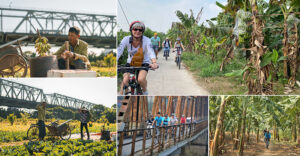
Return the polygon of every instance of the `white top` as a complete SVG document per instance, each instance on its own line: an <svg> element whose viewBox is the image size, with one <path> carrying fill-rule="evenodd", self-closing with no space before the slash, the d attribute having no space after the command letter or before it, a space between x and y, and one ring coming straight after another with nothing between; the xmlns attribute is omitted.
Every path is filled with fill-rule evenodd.
<svg viewBox="0 0 300 156"><path fill-rule="evenodd" d="M140 45L137 45L139 46L135 48L133 45L131 50L131 43L130 45L129 40L131 36L127 36L123 38L118 48L117 49L117 61L121 57L126 46L127 48L128 54L127 63L131 63L132 58L135 53L137 52ZM142 46L144 54L144 58L143 63L147 63L150 64L152 59L156 58L156 56L152 47L151 40L147 37L143 36L143 44Z"/></svg>

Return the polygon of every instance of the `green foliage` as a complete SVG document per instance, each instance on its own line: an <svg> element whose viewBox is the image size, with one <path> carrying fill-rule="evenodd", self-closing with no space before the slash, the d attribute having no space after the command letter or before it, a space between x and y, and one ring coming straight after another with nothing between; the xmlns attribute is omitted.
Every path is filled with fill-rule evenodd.
<svg viewBox="0 0 300 156"><path fill-rule="evenodd" d="M103 67L115 67L116 65L116 57L113 53L109 53L108 55L104 57L104 61L103 61L105 66Z"/></svg>
<svg viewBox="0 0 300 156"><path fill-rule="evenodd" d="M4 131L6 132L0 131L0 143L3 142L9 142L22 141L27 139L27 134L23 132L12 132Z"/></svg>
<svg viewBox="0 0 300 156"><path fill-rule="evenodd" d="M219 70L221 62L221 59L217 60L216 61L212 63L209 56L201 54L189 53L187 52L182 54L182 59L184 63L188 66L191 71L195 71L200 75L198 76L205 77L224 76L225 73L230 72L234 70L237 70L243 67L244 63L245 60L234 60L230 63L232 64L228 64L225 69L221 72Z"/></svg>
<svg viewBox="0 0 300 156"><path fill-rule="evenodd" d="M27 125L28 119L30 116L29 114L25 112L26 113L22 113L20 114L21 116L22 123L25 125Z"/></svg>
<svg viewBox="0 0 300 156"><path fill-rule="evenodd" d="M13 113L11 114L8 116L7 117L8 122L9 121L11 125L13 125L16 119L16 117Z"/></svg>
<svg viewBox="0 0 300 156"><path fill-rule="evenodd" d="M81 156L85 155L90 156L101 156L112 155L112 156L116 155L116 142L108 143L105 141L95 142L91 140L84 141L84 140L61 140L54 142L50 141L40 142L30 142L26 143L25 142L23 146L4 146L0 152L0 155L41 155L58 156L62 155L63 156L72 155Z"/></svg>
<svg viewBox="0 0 300 156"><path fill-rule="evenodd" d="M40 36L36 39L35 43L35 47L37 52L40 56L46 56L46 54L47 52L48 54L51 47L49 43L48 45L48 39L45 37Z"/></svg>

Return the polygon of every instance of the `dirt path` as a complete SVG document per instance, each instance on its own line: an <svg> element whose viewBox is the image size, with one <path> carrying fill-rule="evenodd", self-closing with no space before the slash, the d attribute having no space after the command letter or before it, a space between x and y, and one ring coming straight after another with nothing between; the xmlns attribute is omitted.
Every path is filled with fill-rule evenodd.
<svg viewBox="0 0 300 156"><path fill-rule="evenodd" d="M161 95L165 96L170 95L174 96L179 95L181 96L186 95L209 95L208 90L207 92L204 88L200 87L194 79L191 73L182 65L180 71L174 62L175 58L175 53L170 52L170 56L167 61L163 57L163 51L160 51L158 55L158 59L157 61L159 65L159 69L155 70L156 71L149 70L147 78L148 84L148 89L149 95Z"/></svg>
<svg viewBox="0 0 300 156"><path fill-rule="evenodd" d="M296 145L295 144L291 144L287 142L274 142L272 139L271 141L268 149L266 149L264 141L261 139L259 143L256 143L256 140L254 136L252 136L249 144L245 144L244 149L244 155L247 156L293 156L300 155L300 147L296 147ZM231 141L225 141L227 142L225 146L225 151L222 156L238 156L238 150L233 150L233 142ZM230 137L226 136L226 140L227 139Z"/></svg>

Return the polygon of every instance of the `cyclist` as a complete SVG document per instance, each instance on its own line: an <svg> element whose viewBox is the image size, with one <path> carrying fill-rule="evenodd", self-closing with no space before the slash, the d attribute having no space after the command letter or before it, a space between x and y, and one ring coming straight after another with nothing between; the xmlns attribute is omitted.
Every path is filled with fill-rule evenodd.
<svg viewBox="0 0 300 156"><path fill-rule="evenodd" d="M186 119L184 115L183 114L180 120L181 125L184 125L186 123ZM184 133L184 126L182 126L182 133Z"/></svg>
<svg viewBox="0 0 300 156"><path fill-rule="evenodd" d="M169 52L171 47L172 47L172 43L171 42L168 38L167 36L166 39L163 41L162 46L162 47L165 49L163 50L167 52L167 56L169 56ZM166 54L164 53L164 57Z"/></svg>
<svg viewBox="0 0 300 156"><path fill-rule="evenodd" d="M154 51L155 51L156 57L156 59L158 59L157 54L158 56L158 50L160 47L160 37L157 36L157 33L154 33L154 35L151 39L152 46Z"/></svg>
<svg viewBox="0 0 300 156"><path fill-rule="evenodd" d="M265 139L264 139L266 143L266 148L268 148L271 136L270 132L268 131L267 130L264 134Z"/></svg>
<svg viewBox="0 0 300 156"><path fill-rule="evenodd" d="M182 43L180 38L179 37L175 40L177 41L174 43L174 49L176 49L177 53L176 51L175 61L176 63L176 57L179 55L181 55L182 51L186 50L185 49ZM175 51L176 50L172 51L175 52Z"/></svg>
<svg viewBox="0 0 300 156"><path fill-rule="evenodd" d="M117 56L117 61L121 57L126 46L128 53L127 63L126 66L129 67L129 66L140 67L145 67L149 66L153 69L154 69L158 68L158 64L156 62L155 54L151 46L151 42L149 38L143 35L143 34L145 30L145 26L142 22L138 21L135 21L130 24L130 29L131 35L123 38L117 50L118 55ZM148 70L140 70L138 76L138 83L140 84L143 91L143 94L147 95L148 94L147 89L147 82L146 78ZM123 86L125 90L128 86L129 78L130 74L128 73L124 73L121 91L123 91Z"/></svg>
<svg viewBox="0 0 300 156"><path fill-rule="evenodd" d="M152 126L156 128L157 134L160 135L159 127L162 125L163 117L162 118L160 113L159 111L156 115L156 117L154 119L153 125Z"/></svg>
<svg viewBox="0 0 300 156"><path fill-rule="evenodd" d="M147 124L148 134L151 135L151 128L153 128L153 125L152 127L154 120L154 119L150 113L149 116L149 117L147 121L146 122Z"/></svg>
<svg viewBox="0 0 300 156"><path fill-rule="evenodd" d="M166 126L165 130L165 138L167 138L168 132L168 127L167 126L169 126L170 119L166 113L162 120L164 122L162 123L165 128Z"/></svg>
<svg viewBox="0 0 300 156"><path fill-rule="evenodd" d="M175 114L172 114L170 121L170 125L172 126L176 125L178 121L176 117L175 118ZM172 127L172 133L171 131L173 137L174 133L175 127Z"/></svg>

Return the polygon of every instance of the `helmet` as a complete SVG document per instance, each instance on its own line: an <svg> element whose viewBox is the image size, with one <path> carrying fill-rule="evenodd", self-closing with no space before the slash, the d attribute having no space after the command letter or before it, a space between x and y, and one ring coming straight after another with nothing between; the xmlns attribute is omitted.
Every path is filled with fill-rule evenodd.
<svg viewBox="0 0 300 156"><path fill-rule="evenodd" d="M154 34L155 35L157 35L156 31Z"/></svg>
<svg viewBox="0 0 300 156"><path fill-rule="evenodd" d="M180 41L181 39L179 37L175 40L177 41Z"/></svg>
<svg viewBox="0 0 300 156"><path fill-rule="evenodd" d="M139 21L135 21L131 23L130 26L130 32L131 32L133 28L137 27L141 27L143 29L143 33L145 30L145 26L143 22Z"/></svg>

